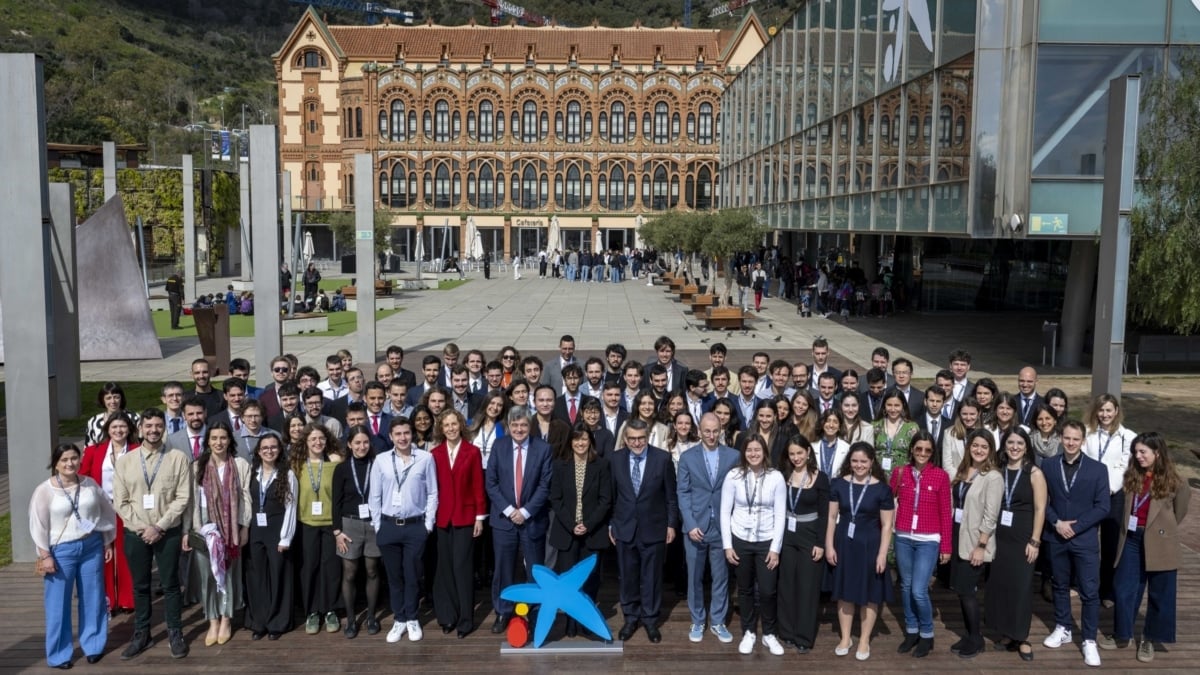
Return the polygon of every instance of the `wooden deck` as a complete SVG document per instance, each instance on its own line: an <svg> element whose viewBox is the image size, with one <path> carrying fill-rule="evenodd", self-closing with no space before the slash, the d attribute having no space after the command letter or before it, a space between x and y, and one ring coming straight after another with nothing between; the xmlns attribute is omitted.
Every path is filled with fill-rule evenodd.
<svg viewBox="0 0 1200 675"><path fill-rule="evenodd" d="M862 662L832 654L837 637L830 627L835 615L827 606L816 650L803 657L790 650L784 657L772 657L758 644L752 656L739 656L735 644L721 644L709 633L699 645L687 641L689 619L685 600L666 588L662 644L650 645L642 630L625 646L624 656L499 656L500 639L489 632L492 617L486 602L480 605L476 616L483 628L462 641L443 635L430 614L422 613L426 639L418 643L386 644L383 634L347 640L340 633L309 636L300 631L284 635L279 641L251 641L248 633L240 630L226 646L204 647L203 638L206 625L197 607L185 611L185 629L192 653L181 662L170 659L159 607L155 604L155 647L131 662L120 662L119 654L132 633L131 616L124 615L112 620L110 643L103 662L89 666L77 651L76 667L87 673L251 672L256 674L313 672L340 673L394 672L403 667L416 667L421 672L489 673L628 672L664 672L719 673L752 668L755 672L838 671L998 672L1015 670L1036 673L1084 669L1078 646L1049 651L1039 643L1052 626L1052 608L1035 594L1032 639L1036 661L1026 664L1007 652L988 652L972 660L961 660L947 651L962 626L956 598L946 590L935 589L937 641L934 654L920 660L894 653L900 640L902 613L897 602L883 610L870 660ZM23 563L0 569L0 584L5 590L5 601L0 604L0 672L46 671L40 582ZM1105 671L1170 670L1195 673L1200 652L1200 517L1194 515L1185 522L1184 566L1179 578L1178 643L1147 665L1136 662L1134 650L1101 651ZM608 566L600 604L615 632L622 625L616 601L615 566ZM1101 610L1101 629L1111 630L1112 610ZM739 639L736 616L730 620L731 629ZM385 632L390 626L390 617L383 620Z"/></svg>

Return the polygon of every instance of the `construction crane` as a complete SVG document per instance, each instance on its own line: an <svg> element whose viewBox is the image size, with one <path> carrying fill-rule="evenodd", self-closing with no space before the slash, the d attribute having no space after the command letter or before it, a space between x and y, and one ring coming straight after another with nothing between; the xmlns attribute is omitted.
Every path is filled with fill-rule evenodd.
<svg viewBox="0 0 1200 675"><path fill-rule="evenodd" d="M563 26L569 25L557 21L551 16L541 15L506 0L482 0L482 3L491 9L491 24L499 25L501 17L505 15L511 16L526 25L539 26L549 25L553 22Z"/></svg>
<svg viewBox="0 0 1200 675"><path fill-rule="evenodd" d="M316 8L345 10L364 14L367 24L376 24L384 17L407 24L412 24L417 17L415 12L411 11L394 9L375 2L363 2L356 0L288 0L293 4L308 5Z"/></svg>

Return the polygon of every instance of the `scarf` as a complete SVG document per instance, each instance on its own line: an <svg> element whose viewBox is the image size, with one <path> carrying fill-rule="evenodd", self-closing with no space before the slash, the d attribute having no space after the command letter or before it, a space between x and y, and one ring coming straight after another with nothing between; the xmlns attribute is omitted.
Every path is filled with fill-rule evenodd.
<svg viewBox="0 0 1200 675"><path fill-rule="evenodd" d="M219 559L222 567L222 577L227 561L237 560L240 553L239 527L240 519L238 494L240 490L240 486L236 463L232 457L226 461L226 469L223 479L213 461L208 462L203 480L209 522L215 526L213 533L204 533L215 572Z"/></svg>

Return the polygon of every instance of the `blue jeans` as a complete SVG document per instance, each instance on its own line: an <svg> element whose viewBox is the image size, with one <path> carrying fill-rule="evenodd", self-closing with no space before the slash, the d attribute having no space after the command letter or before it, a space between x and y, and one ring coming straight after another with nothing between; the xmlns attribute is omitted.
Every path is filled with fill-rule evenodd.
<svg viewBox="0 0 1200 675"><path fill-rule="evenodd" d="M929 584L938 561L939 541L921 541L899 535L895 540L895 556L901 583L901 596L905 618L906 633L919 633L922 638L930 638L934 637L933 618L933 609L929 593Z"/></svg>
<svg viewBox="0 0 1200 675"><path fill-rule="evenodd" d="M1144 530L1140 528L1135 532L1128 532L1120 560L1115 570L1113 586L1115 595L1114 618L1114 639L1129 640L1134 637L1134 625L1142 598L1148 586L1149 594L1142 638L1153 642L1174 643L1176 632L1176 600L1177 570L1146 572L1143 548Z"/></svg>
<svg viewBox="0 0 1200 675"><path fill-rule="evenodd" d="M1073 624L1070 589L1073 579L1078 591L1081 606L1080 623L1080 633L1083 640L1096 640L1100 606L1099 589L1099 575L1100 571L1098 527L1094 527L1066 541L1062 540L1054 532L1046 541L1050 546L1050 552L1056 624L1070 629Z"/></svg>
<svg viewBox="0 0 1200 675"><path fill-rule="evenodd" d="M52 549L56 573L44 576L44 603L46 619L46 652L48 665L55 667L70 661L74 651L71 612L73 591L78 597L79 641L84 654L90 656L103 654L107 640L109 618L104 581L104 543L102 534L94 533L83 539L56 545Z"/></svg>
<svg viewBox="0 0 1200 675"><path fill-rule="evenodd" d="M712 580L711 599L707 615L711 625L724 624L728 613L728 566L719 534L715 533L698 544L684 533L683 540L688 579L688 603L692 624L704 625L706 616L704 605L704 585L705 567L707 563Z"/></svg>
<svg viewBox="0 0 1200 675"><path fill-rule="evenodd" d="M580 270L580 281L585 282L589 281L590 275L590 271L591 267L588 265L581 265Z"/></svg>
<svg viewBox="0 0 1200 675"><path fill-rule="evenodd" d="M575 281L576 271L576 266L568 263L565 268L566 280L570 282Z"/></svg>

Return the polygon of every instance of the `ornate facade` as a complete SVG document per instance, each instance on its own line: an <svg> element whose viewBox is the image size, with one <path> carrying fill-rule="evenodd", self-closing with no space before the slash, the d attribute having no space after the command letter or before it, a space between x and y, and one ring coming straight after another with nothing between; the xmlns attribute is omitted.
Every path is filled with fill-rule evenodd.
<svg viewBox="0 0 1200 675"><path fill-rule="evenodd" d="M395 253L412 258L420 237L425 251L435 257L466 249L467 218L479 230L485 251L497 258L549 248L631 246L642 215L669 209L708 209L716 206L721 97L728 83L765 43L766 35L753 13L735 30L608 28L441 26L327 26L310 8L274 58L279 90L280 166L289 173L293 208L302 211L348 209L354 205L354 154L373 155L373 200L393 215ZM560 241L547 241L550 219L558 219Z"/></svg>

